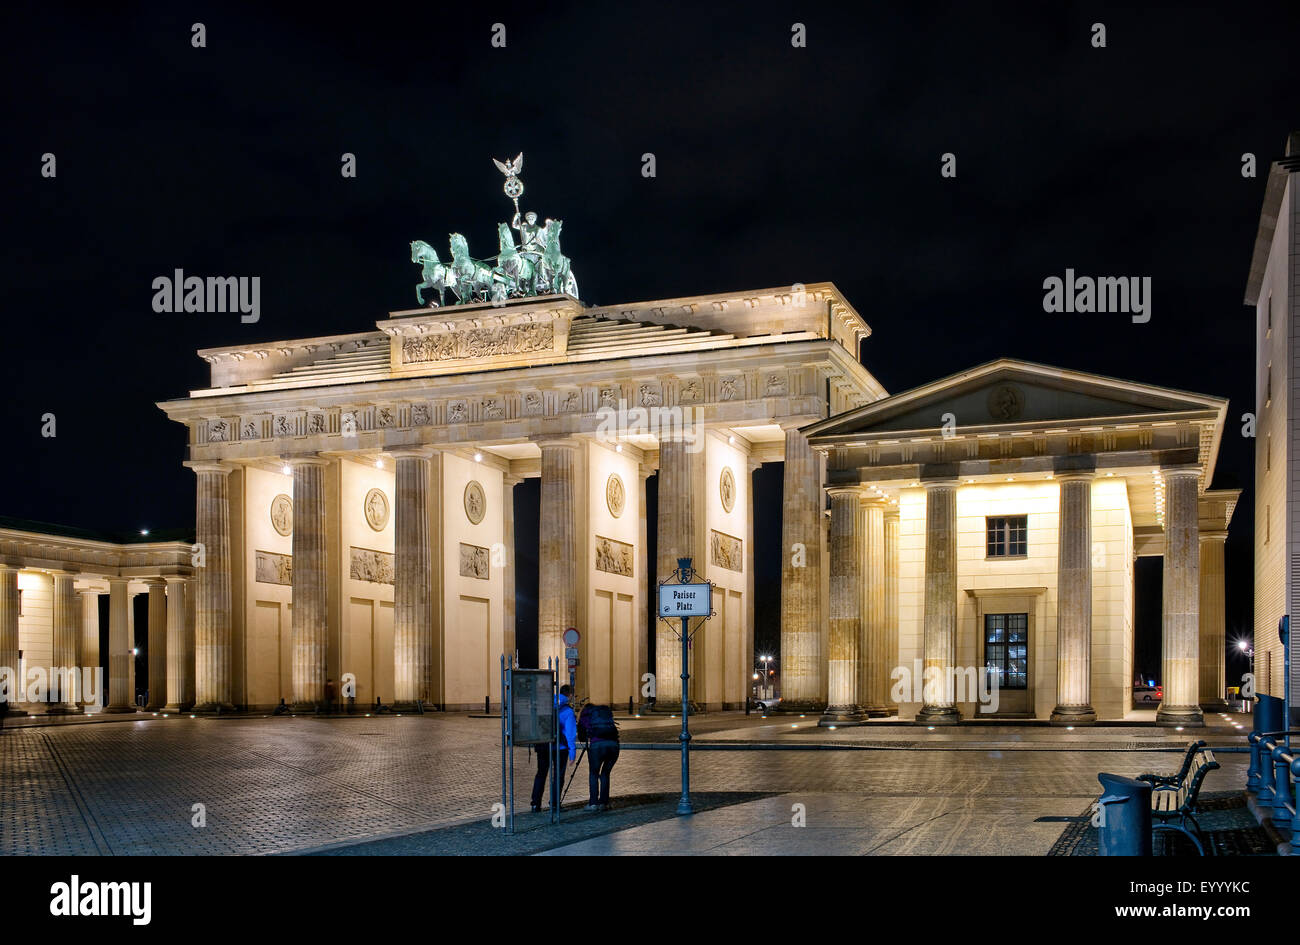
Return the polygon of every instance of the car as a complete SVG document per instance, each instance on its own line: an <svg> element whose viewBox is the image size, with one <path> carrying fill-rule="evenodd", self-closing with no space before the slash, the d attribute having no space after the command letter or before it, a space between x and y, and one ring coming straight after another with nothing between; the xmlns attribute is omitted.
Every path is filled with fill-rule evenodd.
<svg viewBox="0 0 1300 945"><path fill-rule="evenodd" d="M1139 704L1154 705L1162 701L1162 686L1134 686L1132 693L1133 702Z"/></svg>
<svg viewBox="0 0 1300 945"><path fill-rule="evenodd" d="M761 712L767 712L775 710L781 701L781 697L773 697L775 698L754 699L754 708Z"/></svg>

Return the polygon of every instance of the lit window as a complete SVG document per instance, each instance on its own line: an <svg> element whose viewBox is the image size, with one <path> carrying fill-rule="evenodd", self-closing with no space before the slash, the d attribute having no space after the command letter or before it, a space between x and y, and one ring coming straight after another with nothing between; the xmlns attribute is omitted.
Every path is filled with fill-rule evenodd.
<svg viewBox="0 0 1300 945"><path fill-rule="evenodd" d="M986 614L984 620L984 662L990 692L995 685L1000 689L1027 690L1027 613L1014 613L1009 614Z"/></svg>
<svg viewBox="0 0 1300 945"><path fill-rule="evenodd" d="M1023 557L1027 555L1027 515L1015 516L991 517L986 518L987 528L987 557Z"/></svg>

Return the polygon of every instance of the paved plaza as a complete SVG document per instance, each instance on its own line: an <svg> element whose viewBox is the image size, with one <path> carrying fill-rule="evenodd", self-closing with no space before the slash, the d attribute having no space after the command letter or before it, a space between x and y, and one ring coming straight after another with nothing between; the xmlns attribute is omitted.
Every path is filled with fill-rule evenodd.
<svg viewBox="0 0 1300 945"><path fill-rule="evenodd" d="M182 855L346 852L354 844L359 852L421 852L420 837L435 831L486 823L500 797L500 726L498 720L461 714L437 714L421 717L180 717L8 726L0 736L0 854ZM553 843L536 833L526 852L643 854L658 853L1047 854L1066 825L1038 818L1078 816L1099 793L1098 771L1132 774L1177 767L1179 749L1194 735L1137 723L1076 730L983 724L931 731L912 725L882 724L832 731L816 728L814 719L761 718L718 712L693 720L692 789L710 798L711 808L686 819L662 815L626 819L564 810L565 823L585 818L590 827L556 832ZM672 749L677 719L622 719L625 747L614 773L614 796L672 800L679 788L679 755ZM526 808L533 770L525 749L516 754L517 819L521 828L546 829ZM1248 756L1223 752L1206 790L1241 790ZM1197 734L1216 746L1245 745L1235 722L1249 726L1248 717L1215 717ZM585 765L568 797L583 802ZM464 852L490 852L467 831ZM792 828L801 804L807 826ZM193 826L200 811L207 824Z"/></svg>

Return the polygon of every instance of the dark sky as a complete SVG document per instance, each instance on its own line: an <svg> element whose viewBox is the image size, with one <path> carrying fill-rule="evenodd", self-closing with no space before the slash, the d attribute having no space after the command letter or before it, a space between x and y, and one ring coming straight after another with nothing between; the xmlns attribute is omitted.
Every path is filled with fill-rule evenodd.
<svg viewBox="0 0 1300 945"><path fill-rule="evenodd" d="M408 4L387 15L374 6L298 6L292 14L201 5L133 5L124 13L84 4L0 13L5 243L0 272L6 303L4 515L117 531L193 525L193 475L182 468L183 432L152 405L207 383L196 348L368 330L388 311L412 306L416 275L406 244L462 230L476 255L488 255L506 202L491 158L525 152L526 205L565 220L564 238L586 301L600 304L833 280L874 328L862 359L892 392L1004 355L1230 397L1233 419L1253 406L1252 315L1241 303L1268 163L1299 124L1294 66L1298 4L1094 4L797 4L727 5ZM1042 280L1069 267L1086 274L1152 277L1152 322L1135 326L1126 315L1044 315ZM261 276L262 319L246 326L234 315L154 314L150 281L179 268L191 274ZM1230 632L1249 622L1250 491L1229 539ZM1251 447L1234 419L1225 437L1215 486L1250 486ZM1242 152L1259 156L1260 177L1241 177ZM357 154L357 179L339 175L341 153ZM957 154L957 179L939 176L942 153ZM191 47L191 23L206 24L207 48ZM57 178L39 176L43 153L56 154ZM806 24L807 48L791 47L792 23ZM493 22L506 24L506 48L490 47ZM1092 23L1105 23L1107 48L1090 45ZM41 437L41 416L57 415L57 437ZM641 176L644 152L656 155L657 177Z"/></svg>

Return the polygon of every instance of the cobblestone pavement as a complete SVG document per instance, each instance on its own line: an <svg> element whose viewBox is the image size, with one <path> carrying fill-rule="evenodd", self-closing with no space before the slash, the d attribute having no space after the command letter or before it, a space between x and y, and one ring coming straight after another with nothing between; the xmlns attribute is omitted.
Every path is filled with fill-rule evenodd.
<svg viewBox="0 0 1300 945"><path fill-rule="evenodd" d="M0 854L268 854L397 837L488 818L500 795L500 727L494 719L452 714L415 717L159 719L7 728L0 736ZM705 837L706 818L766 818L788 830L792 803L806 803L810 825L838 810L850 819L834 829L863 831L854 849L885 853L1046 852L1061 832L1061 823L1035 824L1037 816L1075 816L1098 792L1097 771L1127 774L1177 767L1170 753L1193 735L1152 728L1099 728L1068 733L1048 728L971 726L931 733L913 726L880 726L817 732L809 720L748 719L738 713L712 715L691 723L705 749L692 755L692 787L700 792L780 794L673 823L680 837ZM614 772L614 794L671 794L679 788L678 754L633 743L673 744L678 721L623 720L628 743ZM1245 755L1225 755L1207 787L1227 791L1244 783ZM526 751L516 754L516 805L525 811L532 773ZM1244 742L1237 730L1223 726L1195 734L1217 745ZM814 751L736 750L738 742L825 747ZM732 848L753 853L775 836L752 832L755 838ZM806 851L817 847L819 830L799 834ZM191 825L201 803L207 826Z"/></svg>

